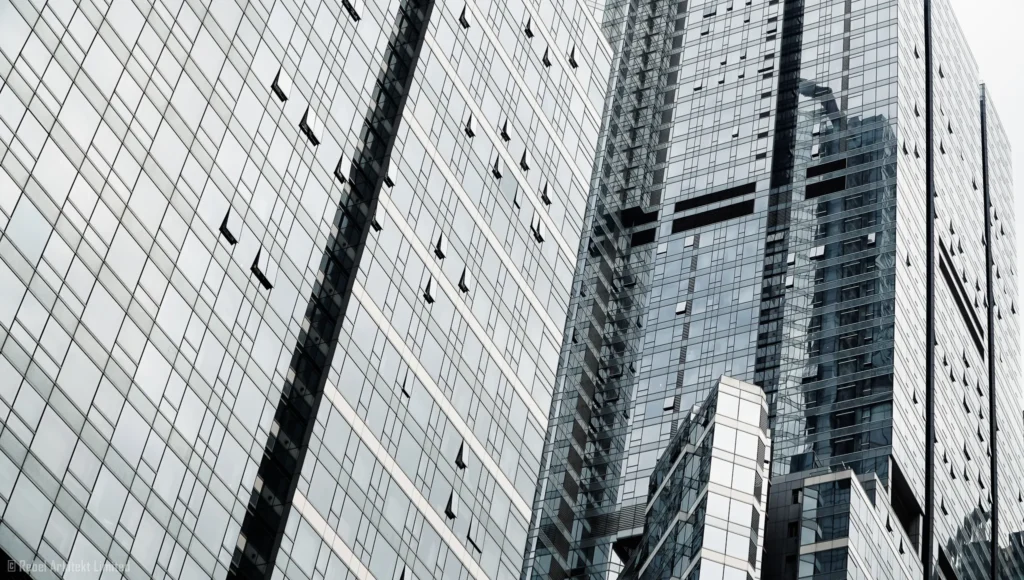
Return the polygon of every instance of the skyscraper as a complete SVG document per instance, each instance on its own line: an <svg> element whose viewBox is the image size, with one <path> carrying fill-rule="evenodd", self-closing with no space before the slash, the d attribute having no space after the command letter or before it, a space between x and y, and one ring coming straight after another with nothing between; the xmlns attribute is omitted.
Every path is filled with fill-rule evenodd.
<svg viewBox="0 0 1024 580"><path fill-rule="evenodd" d="M35 2L0 0L0 468L0 549L33 578L61 577L72 571L138 578L509 578L519 574L575 263L612 53L592 9L583 3L399 0L390 2L265 0Z"/></svg>
<svg viewBox="0 0 1024 580"><path fill-rule="evenodd" d="M1019 531L1024 524L1020 446L1024 416L1013 378L1019 367L1009 146L947 0L691 0L606 3L603 27L615 52L599 149L563 348L523 578L608 578L635 564L644 537L650 476L691 411L725 374L760 386L768 399L772 442L763 577L1015 578L1024 575ZM729 572L689 570L695 577L720 579Z"/></svg>

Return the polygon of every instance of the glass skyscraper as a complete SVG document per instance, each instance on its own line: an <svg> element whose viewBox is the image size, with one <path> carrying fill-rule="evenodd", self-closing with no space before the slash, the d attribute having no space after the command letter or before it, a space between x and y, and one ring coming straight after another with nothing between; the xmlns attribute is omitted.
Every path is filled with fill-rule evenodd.
<svg viewBox="0 0 1024 580"><path fill-rule="evenodd" d="M1022 396L1014 378L1020 373L1013 207L1008 141L947 0L647 0L607 2L602 27L615 53L577 270L522 578L614 578L655 557L687 563L684 567L661 560L649 578L736 580L755 577L755 571L702 566L686 518L675 520L677 541L691 548L650 555L652 480L695 405L706 399L722 375L759 385L767 397L772 445L762 578L1023 578Z"/></svg>
<svg viewBox="0 0 1024 580"><path fill-rule="evenodd" d="M36 578L128 578L451 579L514 578L520 573L571 290L613 51L591 6L582 2L384 0L187 0L0 0L0 545L9 564Z"/></svg>

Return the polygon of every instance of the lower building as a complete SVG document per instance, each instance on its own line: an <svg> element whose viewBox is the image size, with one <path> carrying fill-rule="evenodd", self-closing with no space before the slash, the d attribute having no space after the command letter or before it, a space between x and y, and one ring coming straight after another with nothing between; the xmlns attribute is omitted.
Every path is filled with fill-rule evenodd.
<svg viewBox="0 0 1024 580"><path fill-rule="evenodd" d="M906 534L897 522L897 514L890 506L888 499L878 500L887 493L875 474L858 475L852 470L814 473L807 472L774 479L772 483L767 515L769 522L766 531L764 578L799 579L813 578L844 579L876 578L883 580L922 578L923 572L919 554L914 547L917 541Z"/></svg>
<svg viewBox="0 0 1024 580"><path fill-rule="evenodd" d="M761 578L768 466L767 459L770 455L770 436L767 425L767 404L763 391L757 386L723 376L714 390L681 423L669 446L659 459L650 478L643 533L638 545L619 578L631 580L691 579L710 580L748 580Z"/></svg>

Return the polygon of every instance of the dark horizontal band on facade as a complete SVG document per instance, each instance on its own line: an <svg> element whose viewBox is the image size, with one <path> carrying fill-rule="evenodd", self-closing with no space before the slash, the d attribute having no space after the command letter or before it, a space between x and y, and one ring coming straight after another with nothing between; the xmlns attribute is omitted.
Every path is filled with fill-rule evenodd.
<svg viewBox="0 0 1024 580"><path fill-rule="evenodd" d="M749 215L754 212L754 200L747 201L738 203L675 219L672 223L672 232L673 234Z"/></svg>
<svg viewBox="0 0 1024 580"><path fill-rule="evenodd" d="M756 192L757 182L751 182L746 184L680 201L675 203L674 210L676 213L709 204L728 200Z"/></svg>

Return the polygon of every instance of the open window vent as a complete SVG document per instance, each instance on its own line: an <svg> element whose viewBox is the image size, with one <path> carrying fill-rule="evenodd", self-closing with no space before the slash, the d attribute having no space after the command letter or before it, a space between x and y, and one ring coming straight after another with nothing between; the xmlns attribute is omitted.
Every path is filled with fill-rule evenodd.
<svg viewBox="0 0 1024 580"><path fill-rule="evenodd" d="M230 229L229 222L229 217L231 212L230 207L224 217L219 229L219 231L232 247L238 243L238 239Z"/></svg>

